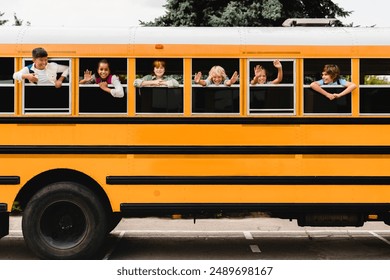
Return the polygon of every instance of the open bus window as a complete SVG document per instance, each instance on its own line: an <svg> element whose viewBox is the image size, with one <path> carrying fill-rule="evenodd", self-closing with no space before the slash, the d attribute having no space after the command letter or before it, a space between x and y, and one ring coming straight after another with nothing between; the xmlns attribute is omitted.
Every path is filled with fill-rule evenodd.
<svg viewBox="0 0 390 280"><path fill-rule="evenodd" d="M36 84L25 81L23 89L23 113L50 113L69 114L71 111L71 104L70 85L71 77L68 76L63 82L61 88L55 88L54 83L40 84ZM71 63L69 59L49 59L49 63L54 62L60 65L64 65L69 67L69 76L71 74ZM24 59L24 66L30 65L33 63L31 59ZM61 75L61 73L57 73L57 80Z"/></svg>
<svg viewBox="0 0 390 280"><path fill-rule="evenodd" d="M322 79L322 71L325 65L330 64L334 64L338 66L340 70L340 77L348 81L351 81L351 59L336 59L329 58L325 59L304 59L304 94L303 98L304 102L304 114L351 114L352 110L351 94L348 94L340 98L330 100L326 97L310 88L311 83ZM326 91L334 93L341 93L344 89L343 85L330 85L328 86L322 86Z"/></svg>
<svg viewBox="0 0 390 280"><path fill-rule="evenodd" d="M289 60L250 60L248 67L249 79L248 83L249 93L249 114L294 114L294 93L295 92L294 85L294 67L294 61ZM276 66L283 66L280 69L274 66L274 61ZM256 70L257 75L254 74Z"/></svg>
<svg viewBox="0 0 390 280"><path fill-rule="evenodd" d="M79 66L79 113L92 114L127 114L127 59L123 58L81 58ZM107 66L108 65L110 72L108 77L99 77L98 71L99 63L102 62ZM108 91L105 91L99 87L99 83L103 81L107 81ZM84 72L87 71L91 74L90 78L84 79Z"/></svg>
<svg viewBox="0 0 390 280"><path fill-rule="evenodd" d="M229 86L224 84L224 77L220 84L216 84L212 81L208 82L206 86L194 83L194 79L197 74L200 75L200 80L206 81L208 79L210 70L214 66L221 66L225 72L226 78L230 80L233 76L235 71L239 71L239 59L193 59L192 64L193 79L192 94L192 113L240 113L239 86L239 78L236 82Z"/></svg>
<svg viewBox="0 0 390 280"><path fill-rule="evenodd" d="M132 83L136 89L136 113L183 113L183 59L161 58L145 58L136 60L136 80Z"/></svg>
<svg viewBox="0 0 390 280"><path fill-rule="evenodd" d="M136 64L136 79L133 83L136 88L136 92L135 96L136 100L136 113L183 113L183 59L174 59L146 58L144 59L137 59Z"/></svg>
<svg viewBox="0 0 390 280"><path fill-rule="evenodd" d="M360 66L360 113L363 114L390 114L390 59L360 59Z"/></svg>
<svg viewBox="0 0 390 280"><path fill-rule="evenodd" d="M14 70L14 58L0 58L0 66L1 64L0 73L0 114L7 114L14 113L14 107L15 102L14 91L14 82L12 77Z"/></svg>

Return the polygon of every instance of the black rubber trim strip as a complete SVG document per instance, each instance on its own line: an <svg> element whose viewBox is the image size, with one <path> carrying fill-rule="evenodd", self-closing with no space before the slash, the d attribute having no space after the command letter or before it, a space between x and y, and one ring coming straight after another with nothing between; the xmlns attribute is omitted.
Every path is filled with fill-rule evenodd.
<svg viewBox="0 0 390 280"><path fill-rule="evenodd" d="M106 183L112 185L390 185L390 176L106 176Z"/></svg>
<svg viewBox="0 0 390 280"><path fill-rule="evenodd" d="M390 209L390 203L121 203L120 208L121 212L129 212L136 216L145 212L150 212L162 215L161 214L165 211L179 213L193 210L202 212L223 210L243 212L244 211L273 210L284 212L293 213L305 212L314 210L322 212L331 212L335 213L340 212L346 212L357 213L358 211L367 212L374 210L386 212Z"/></svg>
<svg viewBox="0 0 390 280"><path fill-rule="evenodd" d="M0 117L0 124L238 124L242 125L261 124L287 124L298 125L305 124L312 125L316 124L321 125L363 125L390 124L390 118L386 117L307 117L242 117L236 116L238 117Z"/></svg>
<svg viewBox="0 0 390 280"><path fill-rule="evenodd" d="M0 185L15 185L20 184L20 177L18 176L0 176Z"/></svg>
<svg viewBox="0 0 390 280"><path fill-rule="evenodd" d="M2 145L0 148L0 154L228 154L294 154L380 154L390 154L390 146L300 146L233 146L229 145L225 146L182 146L172 145L168 146L152 145L115 146L107 145Z"/></svg>

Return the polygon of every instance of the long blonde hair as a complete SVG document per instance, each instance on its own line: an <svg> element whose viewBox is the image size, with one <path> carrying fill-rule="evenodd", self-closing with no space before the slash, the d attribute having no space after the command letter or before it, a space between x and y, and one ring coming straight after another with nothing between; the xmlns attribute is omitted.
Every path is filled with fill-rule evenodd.
<svg viewBox="0 0 390 280"><path fill-rule="evenodd" d="M227 77L226 73L223 67L216 65L218 66L214 66L210 69L209 74L209 79L212 79L213 73L217 74L218 75L223 77L223 79L224 81Z"/></svg>

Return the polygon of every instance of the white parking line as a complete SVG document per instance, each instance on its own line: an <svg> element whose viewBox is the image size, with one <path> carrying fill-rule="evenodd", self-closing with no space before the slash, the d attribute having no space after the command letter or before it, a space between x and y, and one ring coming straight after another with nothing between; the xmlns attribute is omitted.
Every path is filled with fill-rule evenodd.
<svg viewBox="0 0 390 280"><path fill-rule="evenodd" d="M261 253L261 251L259 247L257 246L259 245L250 245L250 248L253 253Z"/></svg>
<svg viewBox="0 0 390 280"><path fill-rule="evenodd" d="M260 253L261 251L258 245L249 245L250 248L253 253ZM252 232L246 231L243 232L243 233L245 237L245 239L249 240L253 240L254 239L251 233Z"/></svg>
<svg viewBox="0 0 390 280"><path fill-rule="evenodd" d="M368 232L382 241L389 245L390 245L390 241L389 241L383 237L376 233L371 231L368 231Z"/></svg>
<svg viewBox="0 0 390 280"><path fill-rule="evenodd" d="M8 235L2 238L3 239L24 239L24 236L22 235Z"/></svg>
<svg viewBox="0 0 390 280"><path fill-rule="evenodd" d="M247 231L244 231L243 233L246 239L251 240L253 240L254 239L251 233Z"/></svg>

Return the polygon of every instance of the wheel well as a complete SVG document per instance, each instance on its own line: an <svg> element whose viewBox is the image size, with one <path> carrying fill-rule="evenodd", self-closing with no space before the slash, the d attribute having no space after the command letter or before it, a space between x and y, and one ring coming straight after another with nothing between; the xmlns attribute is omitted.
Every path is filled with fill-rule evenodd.
<svg viewBox="0 0 390 280"><path fill-rule="evenodd" d="M46 186L53 183L63 181L67 181L76 182L85 186L86 186L96 194L106 209L106 211L113 212L108 198L101 186L93 179L89 176L81 172L75 170L69 169L55 169L53 170L49 170L39 174L27 182L22 188L18 194L15 200L19 203L21 210L23 210L33 195Z"/></svg>

